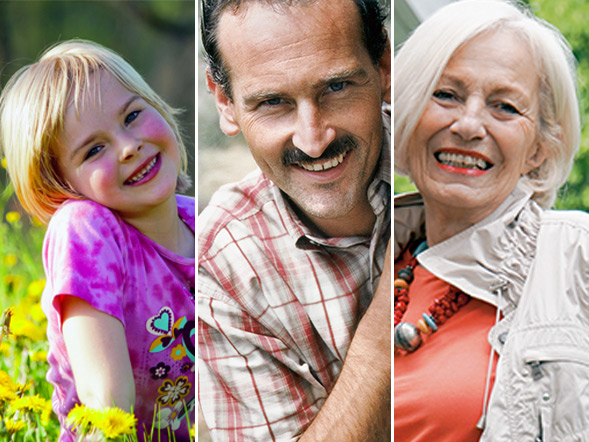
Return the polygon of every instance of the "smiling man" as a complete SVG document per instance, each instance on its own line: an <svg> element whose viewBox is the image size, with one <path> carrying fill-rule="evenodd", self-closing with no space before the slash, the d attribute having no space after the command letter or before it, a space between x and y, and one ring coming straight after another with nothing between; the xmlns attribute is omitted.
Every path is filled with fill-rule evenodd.
<svg viewBox="0 0 589 442"><path fill-rule="evenodd" d="M390 435L390 251L390 111L383 110L383 103L390 103L391 61L382 8L376 0L266 1L212 0L203 4L202 33L208 60L207 83L215 99L223 132L232 137L242 131L259 169L240 182L219 189L199 219L199 392L201 408L214 440L270 441L275 440L386 440Z"/></svg>

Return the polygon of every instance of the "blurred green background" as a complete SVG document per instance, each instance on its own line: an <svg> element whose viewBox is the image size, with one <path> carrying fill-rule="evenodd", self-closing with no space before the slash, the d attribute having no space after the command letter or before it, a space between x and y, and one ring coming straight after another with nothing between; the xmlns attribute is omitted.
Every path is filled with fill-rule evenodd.
<svg viewBox="0 0 589 442"><path fill-rule="evenodd" d="M572 172L566 185L560 190L556 208L563 209L576 209L589 211L589 128L586 123L589 115L589 27L586 20L589 16L589 0L523 0L539 18L544 19L560 29L569 42L578 61L579 93L582 128L581 145ZM395 175L394 180L394 193L402 193L415 189L407 178Z"/></svg>

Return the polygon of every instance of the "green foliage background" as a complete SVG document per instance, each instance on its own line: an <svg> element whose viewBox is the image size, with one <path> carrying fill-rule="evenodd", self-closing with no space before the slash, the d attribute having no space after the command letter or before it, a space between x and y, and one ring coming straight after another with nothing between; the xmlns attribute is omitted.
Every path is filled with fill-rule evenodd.
<svg viewBox="0 0 589 442"><path fill-rule="evenodd" d="M586 20L589 16L589 0L532 0L526 2L535 14L558 28L570 43L574 54L578 61L577 71L582 129L580 149L576 157L574 167L566 185L561 190L555 207L561 209L576 209L589 211L589 128L586 123L589 116L589 27ZM407 178L395 175L394 180L394 190L396 194L416 189Z"/></svg>

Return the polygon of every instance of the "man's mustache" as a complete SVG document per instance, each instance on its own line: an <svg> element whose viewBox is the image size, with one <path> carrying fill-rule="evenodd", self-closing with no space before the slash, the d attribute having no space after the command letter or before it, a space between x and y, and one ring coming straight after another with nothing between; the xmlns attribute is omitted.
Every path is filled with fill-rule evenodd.
<svg viewBox="0 0 589 442"><path fill-rule="evenodd" d="M319 158L314 158L308 155L296 147L284 151L281 158L283 166L289 166L295 164L305 163L324 162L335 158L357 147L358 143L354 137L350 135L346 135L331 142Z"/></svg>

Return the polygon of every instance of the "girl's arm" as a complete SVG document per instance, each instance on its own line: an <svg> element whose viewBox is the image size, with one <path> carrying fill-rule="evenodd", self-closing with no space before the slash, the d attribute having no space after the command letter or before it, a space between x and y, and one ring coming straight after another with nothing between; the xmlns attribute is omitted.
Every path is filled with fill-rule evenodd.
<svg viewBox="0 0 589 442"><path fill-rule="evenodd" d="M62 307L63 335L74 377L76 388L80 401L85 405L92 408L99 408L115 406L126 411L130 412L135 402L135 386L125 333L122 323L117 319L92 307L86 302L74 296L67 296L63 298Z"/></svg>

